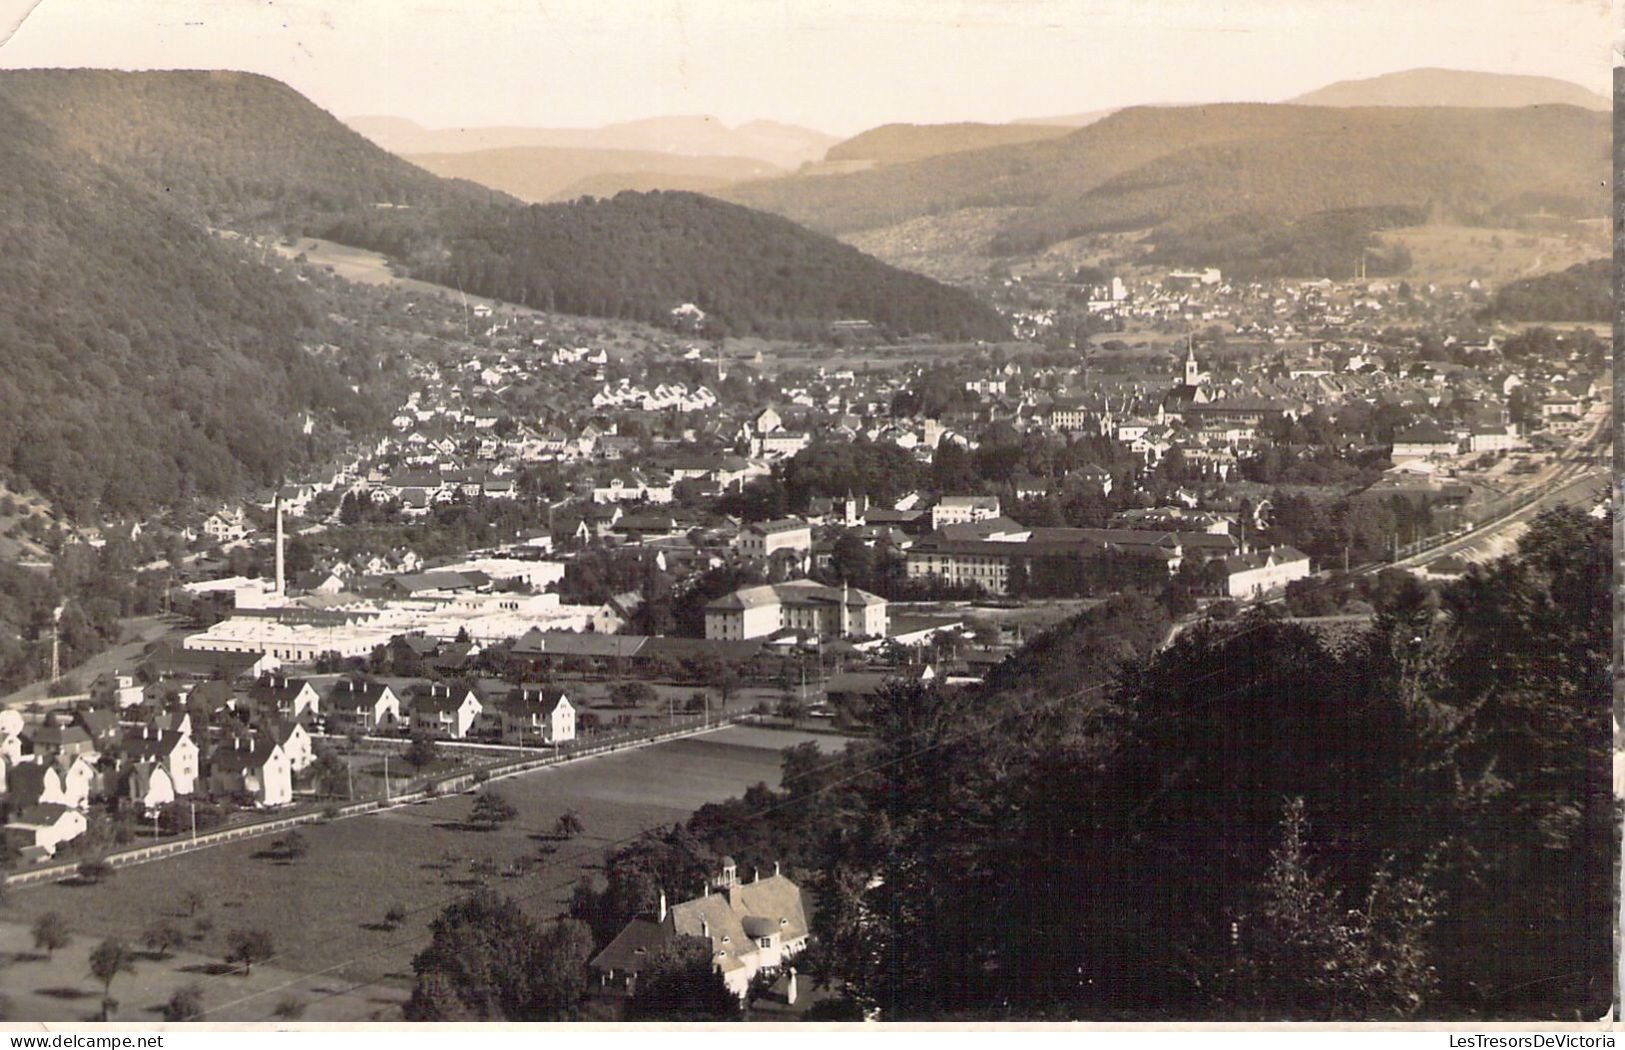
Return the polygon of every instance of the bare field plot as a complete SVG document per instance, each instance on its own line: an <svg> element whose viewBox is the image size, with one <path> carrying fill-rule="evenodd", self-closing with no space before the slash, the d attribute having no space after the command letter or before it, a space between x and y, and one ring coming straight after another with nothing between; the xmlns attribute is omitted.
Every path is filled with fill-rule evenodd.
<svg viewBox="0 0 1625 1050"><path fill-rule="evenodd" d="M123 870L101 885L52 884L16 890L0 906L0 921L26 926L47 910L64 914L74 932L92 938L114 935L134 941L157 920L171 920L194 934L187 951L219 961L230 930L255 926L271 931L278 953L269 966L306 977L288 991L313 1000L312 985L346 991L358 1011L349 1019L368 1020L379 998L403 1001L410 984L410 958L426 942L428 925L445 904L476 884L472 864L488 858L499 872L490 882L542 917L561 912L578 877L599 863L606 847L653 827L681 821L700 805L736 796L758 781L778 785L781 749L812 738L828 749L845 745L841 737L748 727L731 727L711 733L583 760L499 781L491 785L516 805L518 819L489 832L468 827L472 795L449 796L379 814L302 828L309 853L291 862L270 856L268 839L232 843ZM574 840L553 841L551 825L567 809L580 815L586 831ZM182 915L181 898L194 889L207 896L207 931L194 931L195 917ZM397 903L409 913L398 929L389 929L383 915ZM84 1007L71 1006L50 1017L78 1016ZM206 988L229 978L201 978ZM513 869L528 862L524 875Z"/></svg>
<svg viewBox="0 0 1625 1050"><path fill-rule="evenodd" d="M1428 225L1383 231L1378 237L1386 244L1403 244L1412 254L1412 266L1404 276L1414 283L1421 280L1461 284L1473 279L1499 284L1523 277L1559 271L1572 265L1608 255L1609 249L1605 233L1582 235L1444 225Z"/></svg>

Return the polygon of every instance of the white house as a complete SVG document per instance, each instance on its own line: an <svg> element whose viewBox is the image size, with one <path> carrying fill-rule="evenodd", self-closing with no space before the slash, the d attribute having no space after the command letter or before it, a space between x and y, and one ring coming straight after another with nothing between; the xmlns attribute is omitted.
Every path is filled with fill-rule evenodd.
<svg viewBox="0 0 1625 1050"><path fill-rule="evenodd" d="M258 711L267 714L273 713L284 718L297 718L307 714L311 717L319 717L321 713L321 694L309 680L275 673L262 677L249 692L250 701Z"/></svg>
<svg viewBox="0 0 1625 1050"><path fill-rule="evenodd" d="M85 815L78 810L56 803L42 803L20 809L4 827L10 843L35 860L53 856L60 845L84 834L87 824Z"/></svg>
<svg viewBox="0 0 1625 1050"><path fill-rule="evenodd" d="M125 752L133 762L151 761L162 765L168 774L176 795L189 795L193 793L199 773L199 750L189 734L174 731L154 732L144 725L139 735L126 737Z"/></svg>
<svg viewBox="0 0 1625 1050"><path fill-rule="evenodd" d="M1516 424L1507 424L1500 426L1475 426L1469 436L1469 452L1507 451L1525 447L1525 443L1520 436Z"/></svg>
<svg viewBox="0 0 1625 1050"><path fill-rule="evenodd" d="M401 701L387 684L345 678L334 685L327 696L328 718L333 727L342 731L357 729L365 733L392 728L401 720Z"/></svg>
<svg viewBox="0 0 1625 1050"><path fill-rule="evenodd" d="M177 796L172 779L162 764L149 760L134 764L129 769L126 784L126 795L134 802L142 807L144 812L150 814L175 801Z"/></svg>
<svg viewBox="0 0 1625 1050"><path fill-rule="evenodd" d="M211 754L211 784L217 790L243 793L251 796L258 807L284 806L292 801L291 769L286 755L274 740L246 741L238 736L229 744L219 745Z"/></svg>
<svg viewBox="0 0 1625 1050"><path fill-rule="evenodd" d="M533 743L557 744L574 739L576 712L563 690L555 687L533 684L522 684L502 705L500 711L503 742L516 744Z"/></svg>
<svg viewBox="0 0 1625 1050"><path fill-rule="evenodd" d="M1457 454L1459 443L1456 436L1434 425L1422 424L1396 431L1390 460L1395 464L1414 459L1423 459L1439 456L1451 456Z"/></svg>
<svg viewBox="0 0 1625 1050"><path fill-rule="evenodd" d="M8 802L12 807L20 809L43 804L69 806L63 787L61 770L53 763L31 761L14 765L8 772L7 779Z"/></svg>
<svg viewBox="0 0 1625 1050"><path fill-rule="evenodd" d="M287 759L291 774L301 773L315 761L312 739L304 725L298 721L280 721L272 728L271 737L279 745Z"/></svg>
<svg viewBox="0 0 1625 1050"><path fill-rule="evenodd" d="M115 706L121 709L139 704L143 698L143 689L141 684L133 674L118 671L102 673L91 686L90 694L92 701L102 706Z"/></svg>
<svg viewBox="0 0 1625 1050"><path fill-rule="evenodd" d="M245 538L250 530L241 508L230 510L222 510L208 517L201 526L201 531L213 541L217 543L231 542Z"/></svg>
<svg viewBox="0 0 1625 1050"><path fill-rule="evenodd" d="M970 523L999 517L1001 512L1000 500L995 496L972 495L968 496L944 496L932 508L932 529L941 529L944 525Z"/></svg>
<svg viewBox="0 0 1625 1050"><path fill-rule="evenodd" d="M472 687L432 683L427 690L416 693L412 698L410 706L411 729L414 733L423 732L433 736L463 739L470 735L484 709Z"/></svg>
<svg viewBox="0 0 1625 1050"><path fill-rule="evenodd" d="M96 770L91 761L84 755L79 755L70 759L63 757L58 760L57 767L61 782L62 803L80 809L88 808L90 802L92 790L96 782Z"/></svg>

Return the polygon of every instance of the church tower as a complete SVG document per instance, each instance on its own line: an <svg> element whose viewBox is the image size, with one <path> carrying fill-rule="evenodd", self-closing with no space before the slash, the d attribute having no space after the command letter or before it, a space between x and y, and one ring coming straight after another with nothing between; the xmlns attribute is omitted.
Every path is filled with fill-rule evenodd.
<svg viewBox="0 0 1625 1050"><path fill-rule="evenodd" d="M1194 354L1194 347L1193 340L1188 340L1187 354L1184 363L1184 384L1193 387L1201 385L1204 379Z"/></svg>

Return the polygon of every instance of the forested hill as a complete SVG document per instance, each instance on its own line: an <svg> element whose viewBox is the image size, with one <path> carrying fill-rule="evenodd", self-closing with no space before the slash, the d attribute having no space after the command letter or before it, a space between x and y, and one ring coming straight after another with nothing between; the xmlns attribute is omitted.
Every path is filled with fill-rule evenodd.
<svg viewBox="0 0 1625 1050"><path fill-rule="evenodd" d="M48 130L54 151L100 165L132 184L160 194L185 214L212 225L319 235L384 251L431 280L461 281L466 290L565 311L661 321L681 302L698 302L729 332L758 332L789 327L820 335L828 321L859 316L892 331L996 338L1004 331L994 313L969 295L892 268L780 219L682 194L528 209L509 196L462 181L442 179L382 150L282 83L252 74L196 71L141 73L87 70L0 71L0 94Z"/></svg>
<svg viewBox="0 0 1625 1050"><path fill-rule="evenodd" d="M1514 281L1499 289L1484 312L1487 319L1514 321L1580 322L1607 323L1614 319L1614 304L1611 283L1613 272L1612 259L1598 259L1570 267L1562 272L1535 276Z"/></svg>
<svg viewBox="0 0 1625 1050"><path fill-rule="evenodd" d="M259 75L225 71L130 72L74 69L0 71L0 96L50 130L55 147L90 159L215 224L238 226L259 222L308 222L357 208L391 205L419 208L453 202L507 199L492 191L469 183L441 179L381 149L279 81Z"/></svg>
<svg viewBox="0 0 1625 1050"><path fill-rule="evenodd" d="M609 199L513 208L448 209L432 217L398 211L363 212L329 230L332 239L375 249L407 261L414 276L518 303L563 312L665 322L673 306L690 301L705 310L718 331L819 338L827 321L861 317L896 335L930 333L950 338L998 338L1006 329L996 313L971 295L886 265L850 247L777 217L689 192L623 193Z"/></svg>
<svg viewBox="0 0 1625 1050"><path fill-rule="evenodd" d="M0 197L0 459L0 470L39 490L70 515L143 510L191 495L229 495L251 482L270 483L303 453L299 411L355 423L362 407L345 377L301 348L301 335L320 319L302 286L250 261L179 213L169 203L77 151L61 149L56 134L0 93L0 166L6 186Z"/></svg>
<svg viewBox="0 0 1625 1050"><path fill-rule="evenodd" d="M1528 201L1542 200L1565 215L1605 215L1610 172L1608 115L1565 105L1517 109L1385 108L1341 109L1308 106L1239 104L1196 107L1143 107L1124 110L1058 139L957 153L850 174L764 180L731 187L728 199L788 216L815 229L839 234L880 228L924 216L948 216L960 209L1008 208L987 248L995 252L1024 253L1067 238L1093 232L1139 229L1167 232L1244 213L1274 225L1326 211L1354 208L1414 208L1429 217L1473 224L1516 222Z"/></svg>

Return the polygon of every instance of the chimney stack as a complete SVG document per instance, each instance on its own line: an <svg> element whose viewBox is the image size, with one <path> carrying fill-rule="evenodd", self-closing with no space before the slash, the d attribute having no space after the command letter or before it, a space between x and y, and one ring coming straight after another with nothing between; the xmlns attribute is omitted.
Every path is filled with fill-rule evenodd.
<svg viewBox="0 0 1625 1050"><path fill-rule="evenodd" d="M275 594L279 597L285 596L285 570L283 514L282 501L279 493L276 498L275 505Z"/></svg>

